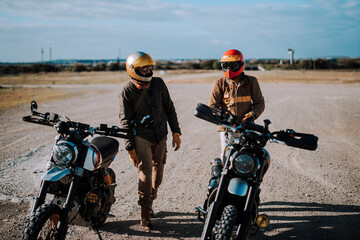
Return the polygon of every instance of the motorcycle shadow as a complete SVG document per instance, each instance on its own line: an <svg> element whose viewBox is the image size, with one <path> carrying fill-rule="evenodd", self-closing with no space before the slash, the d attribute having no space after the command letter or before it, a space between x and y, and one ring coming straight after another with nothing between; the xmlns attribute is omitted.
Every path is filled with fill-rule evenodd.
<svg viewBox="0 0 360 240"><path fill-rule="evenodd" d="M110 232L114 234L133 236L155 237L180 239L178 238L200 238L202 230L203 224L197 220L197 215L194 213L175 212L159 211L152 220L153 226L154 224L154 229L150 230L145 230L139 225L140 221L139 219L131 220L107 222L100 230L103 232Z"/></svg>
<svg viewBox="0 0 360 240"><path fill-rule="evenodd" d="M270 225L266 232L259 234L251 239L274 239L278 240L295 238L299 240L312 239L344 239L348 240L355 239L359 239L360 231L358 224L360 221L360 206L350 205L322 204L318 203L290 202L271 201L260 204L259 212L264 212L270 217L271 221Z"/></svg>

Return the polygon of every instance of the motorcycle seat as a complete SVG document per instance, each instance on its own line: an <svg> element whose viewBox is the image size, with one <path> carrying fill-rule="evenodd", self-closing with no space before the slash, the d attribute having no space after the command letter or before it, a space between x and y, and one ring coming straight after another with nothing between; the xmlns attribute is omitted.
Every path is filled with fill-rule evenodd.
<svg viewBox="0 0 360 240"><path fill-rule="evenodd" d="M103 164L114 157L117 154L119 146L119 142L115 139L109 137L103 136L98 136L100 137L95 137L91 142L92 145L95 145L98 150L99 150L102 157L102 162Z"/></svg>

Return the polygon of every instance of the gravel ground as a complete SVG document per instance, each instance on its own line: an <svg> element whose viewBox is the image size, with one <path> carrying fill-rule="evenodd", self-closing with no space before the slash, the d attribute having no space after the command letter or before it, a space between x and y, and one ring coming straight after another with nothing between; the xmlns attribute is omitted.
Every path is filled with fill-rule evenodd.
<svg viewBox="0 0 360 240"><path fill-rule="evenodd" d="M261 85L266 102L266 110L256 122L261 124L263 119L269 118L272 122L270 126L271 131L290 128L300 132L313 133L319 137L319 148L315 151L308 151L270 143L266 147L271 156L271 164L262 185L261 202L261 212L267 213L271 219L271 224L268 230L257 235L255 239L358 239L360 232L358 225L360 218L360 168L359 164L360 148L360 85L341 85L273 84L265 83ZM164 179L159 191L158 198L154 203L156 217L153 221L155 229L151 231L145 231L139 228L139 207L137 203L137 172L128 159L122 139L119 153L112 166L117 175L118 186L116 190L117 200L112 209L113 215L101 230L103 239L199 239L202 229L202 223L197 220L194 207L202 204L206 193L210 170L210 160L219 155L219 138L215 125L196 118L193 113L197 103L207 103L212 84L169 84L169 88L176 107L183 134L181 148L176 153L171 149L171 136L168 142L169 150ZM18 239L22 233L26 216L30 209L32 199L37 193L39 184L56 135L53 128L23 122L21 117L30 113L30 106L23 106L0 113L0 203L1 239ZM86 86L73 86L67 90L75 93L84 88L90 90L87 95L39 105L39 111L50 111L68 116L71 120L85 122L97 126L101 123L118 126L118 95L123 85L88 85ZM72 226L69 231L68 239L97 239L96 233L85 228Z"/></svg>

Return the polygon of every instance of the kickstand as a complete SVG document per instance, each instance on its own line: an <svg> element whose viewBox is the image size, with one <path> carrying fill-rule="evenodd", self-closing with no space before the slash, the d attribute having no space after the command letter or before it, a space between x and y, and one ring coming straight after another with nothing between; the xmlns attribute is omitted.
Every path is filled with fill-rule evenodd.
<svg viewBox="0 0 360 240"><path fill-rule="evenodd" d="M96 232L98 236L99 240L102 240L102 238L100 234L100 232L97 227L93 227L93 228Z"/></svg>

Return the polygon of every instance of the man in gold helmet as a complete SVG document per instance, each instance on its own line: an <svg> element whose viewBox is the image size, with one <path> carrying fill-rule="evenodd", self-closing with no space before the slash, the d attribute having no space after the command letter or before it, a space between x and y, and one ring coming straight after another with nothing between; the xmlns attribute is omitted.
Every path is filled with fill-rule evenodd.
<svg viewBox="0 0 360 240"><path fill-rule="evenodd" d="M208 105L219 110L227 111L235 115L244 122L248 119L254 120L260 116L264 110L265 104L263 96L258 82L256 78L252 76L245 75L244 71L245 65L244 57L240 51L235 49L230 49L224 53L220 61L224 76L216 81L214 82L210 96ZM223 127L218 127L218 131L220 132L221 144L221 152L223 153L224 148L226 147L225 132L230 139L237 138L236 133L229 132Z"/></svg>
<svg viewBox="0 0 360 240"><path fill-rule="evenodd" d="M176 152L180 147L181 142L180 137L181 133L174 105L166 85L162 79L158 77L153 77L153 68L155 63L149 54L137 51L129 55L126 61L126 69L131 79L124 87L120 95L120 113L119 115L122 127L126 129L132 129L136 124L136 130L135 137L125 142L125 147L129 154L130 160L138 170L139 174L139 180L138 189L139 199L138 203L141 207L141 225L148 229L154 228L149 217L155 216L152 207L153 201L157 196L157 192L163 178L164 165L166 161L167 150L166 147L167 133L168 135L167 123L169 123L173 138L172 145Z"/></svg>

